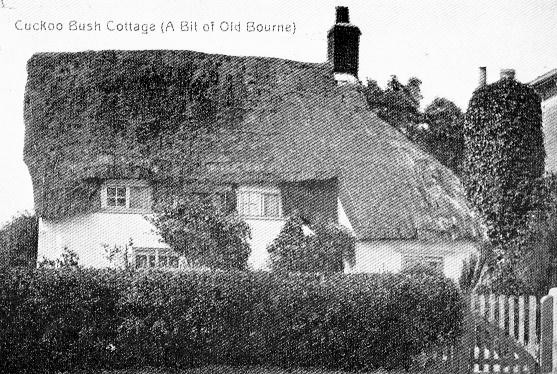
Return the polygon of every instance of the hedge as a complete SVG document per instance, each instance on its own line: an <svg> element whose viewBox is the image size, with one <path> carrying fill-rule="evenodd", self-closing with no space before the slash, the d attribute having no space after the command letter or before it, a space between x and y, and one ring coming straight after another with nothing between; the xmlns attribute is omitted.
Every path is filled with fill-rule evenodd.
<svg viewBox="0 0 557 374"><path fill-rule="evenodd" d="M368 275L336 275L323 279L310 275L280 275L262 272L128 272L112 270L11 269L0 273L0 372L50 372L86 369L132 368L145 366L185 368L216 364L322 368L346 370L358 370L408 368L416 355L434 346L449 344L459 333L461 325L462 301L456 287L451 281L437 276L396 274Z"/></svg>

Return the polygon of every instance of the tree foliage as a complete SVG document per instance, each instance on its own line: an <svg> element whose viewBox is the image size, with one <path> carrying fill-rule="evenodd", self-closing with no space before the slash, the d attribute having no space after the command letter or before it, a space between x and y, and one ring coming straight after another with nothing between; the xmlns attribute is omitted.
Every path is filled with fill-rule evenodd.
<svg viewBox="0 0 557 374"><path fill-rule="evenodd" d="M531 292L540 295L545 295L550 288L557 286L557 175L551 174L541 179L538 184L536 189L533 193L534 197L538 203L538 209L531 215L526 232L522 235L521 248L521 260L518 264L516 273L523 283L529 286Z"/></svg>
<svg viewBox="0 0 557 374"><path fill-rule="evenodd" d="M537 208L538 202L532 193L537 179L543 175L545 155L541 122L541 106L539 97L531 88L512 79L503 79L495 83L476 90L470 101L466 116L464 131L465 148L464 181L468 197L483 217L486 224L488 237L495 246L497 257L515 261L517 257L517 250L521 235L525 231L531 212Z"/></svg>
<svg viewBox="0 0 557 374"><path fill-rule="evenodd" d="M419 127L414 140L427 152L433 156L445 166L452 170L456 175L462 175L462 165L464 154L464 115L459 107L450 100L443 98L435 98L432 103L427 106L423 115L423 122L427 125L424 127Z"/></svg>
<svg viewBox="0 0 557 374"><path fill-rule="evenodd" d="M368 104L368 108L373 111L383 120L404 133L411 138L416 129L416 125L421 121L420 104L422 98L420 90L421 81L414 77L409 79L406 85L402 84L394 74L384 90L378 86L377 81L369 80L363 90L365 96Z"/></svg>
<svg viewBox="0 0 557 374"><path fill-rule="evenodd" d="M464 143L463 132L464 115L458 106L446 98L437 98L422 112L420 108L422 97L420 88L421 82L418 78L410 78L406 85L402 84L394 74L385 89L380 88L376 81L369 80L363 90L368 104L368 108L374 112L383 120L399 130L426 152L432 155L445 166L449 168L458 175L461 174Z"/></svg>
<svg viewBox="0 0 557 374"><path fill-rule="evenodd" d="M38 243L38 218L33 214L25 212L14 217L0 229L0 266L35 266L37 257Z"/></svg>
<svg viewBox="0 0 557 374"><path fill-rule="evenodd" d="M335 224L315 224L307 227L299 216L295 215L288 219L278 236L267 248L270 255L272 270L296 272L314 272L331 273L343 271L345 262L353 263L355 254L355 238L346 228Z"/></svg>
<svg viewBox="0 0 557 374"><path fill-rule="evenodd" d="M224 208L210 196L201 196L190 194L174 197L157 202L154 207L154 217L150 219L165 242L175 251L185 256L190 265L225 270L236 269L245 270L247 266L247 260L250 253L250 247L248 241L250 234L249 226L234 213L227 213Z"/></svg>

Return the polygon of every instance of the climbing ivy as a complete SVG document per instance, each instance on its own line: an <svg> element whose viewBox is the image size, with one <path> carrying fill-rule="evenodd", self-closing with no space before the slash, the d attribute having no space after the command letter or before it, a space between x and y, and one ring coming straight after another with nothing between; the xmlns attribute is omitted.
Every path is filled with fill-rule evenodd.
<svg viewBox="0 0 557 374"><path fill-rule="evenodd" d="M470 100L465 120L464 129L465 154L463 180L468 197L484 218L489 239L494 246L499 259L516 259L520 235L526 228L529 215L537 206L537 200L532 193L537 179L543 175L545 152L543 142L541 107L540 99L533 89L512 79L502 79L498 82L477 89Z"/></svg>

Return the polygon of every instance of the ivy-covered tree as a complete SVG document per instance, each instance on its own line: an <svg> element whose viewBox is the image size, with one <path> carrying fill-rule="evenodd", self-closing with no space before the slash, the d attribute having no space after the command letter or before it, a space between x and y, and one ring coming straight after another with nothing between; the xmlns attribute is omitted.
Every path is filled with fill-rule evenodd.
<svg viewBox="0 0 557 374"><path fill-rule="evenodd" d="M295 215L288 219L278 236L267 248L270 255L272 269L276 271L304 272L327 273L342 272L346 261L353 265L355 253L355 238L347 229L339 225L319 223L309 226L304 224L303 220Z"/></svg>
<svg viewBox="0 0 557 374"><path fill-rule="evenodd" d="M532 194L538 205L538 209L531 215L526 233L523 233L521 247L522 251L521 256L521 260L518 265L518 275L529 287L530 292L540 295L545 295L550 288L557 286L557 174L550 174L540 179L536 189Z"/></svg>
<svg viewBox="0 0 557 374"><path fill-rule="evenodd" d="M34 267L37 259L38 239L38 220L35 215L25 212L14 217L0 229L0 266L29 266Z"/></svg>
<svg viewBox="0 0 557 374"><path fill-rule="evenodd" d="M179 197L165 199L156 203L154 207L154 217L150 219L165 242L177 253L184 255L190 265L196 267L207 267L212 269L229 270L235 269L244 271L247 267L247 260L250 253L250 247L248 241L250 237L250 230L248 225L237 216L234 212L228 213L213 196L203 196L191 194L185 194Z"/></svg>
<svg viewBox="0 0 557 374"><path fill-rule="evenodd" d="M538 203L532 193L537 179L543 175L545 154L543 140L540 98L533 89L510 78L504 78L495 83L481 87L475 91L470 101L465 120L464 133L465 154L463 178L468 197L483 217L487 228L487 234L498 258L513 261L518 258L521 234L525 232L530 213L536 209Z"/></svg>
<svg viewBox="0 0 557 374"><path fill-rule="evenodd" d="M456 175L462 175L462 164L464 156L464 115L460 108L450 100L443 98L435 98L432 103L427 106L423 114L423 122L427 125L416 132L414 140L427 152L433 156L445 166L452 170Z"/></svg>

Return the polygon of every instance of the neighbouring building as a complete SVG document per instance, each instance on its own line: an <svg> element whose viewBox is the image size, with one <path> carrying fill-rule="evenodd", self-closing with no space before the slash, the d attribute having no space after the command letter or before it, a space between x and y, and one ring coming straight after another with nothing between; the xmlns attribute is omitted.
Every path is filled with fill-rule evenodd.
<svg viewBox="0 0 557 374"><path fill-rule="evenodd" d="M533 87L541 96L542 100L542 120L544 132L544 142L546 153L546 172L557 172L557 69L553 69L530 82L529 85Z"/></svg>
<svg viewBox="0 0 557 374"><path fill-rule="evenodd" d="M297 210L308 222L333 221L352 229L357 239L356 264L345 269L350 272L396 271L420 261L442 270L448 277L458 277L463 260L475 251L481 237L479 221L468 206L461 183L452 172L411 143L406 137L368 110L357 79L360 30L349 22L347 7L337 7L337 21L328 34L328 62L306 63L273 58L224 56L188 51L89 51L74 53L39 53L29 59L25 106L26 131L24 157L32 178L36 211L40 217L38 259L59 257L65 247L77 253L83 266L110 266L104 249L128 245L128 256L135 267L178 267L179 257L161 242L144 216L151 214L152 202L179 189L216 194L243 217L252 230L250 265L256 270L268 267L266 247L278 234L288 215ZM201 134L188 144L174 142L185 124Z"/></svg>

